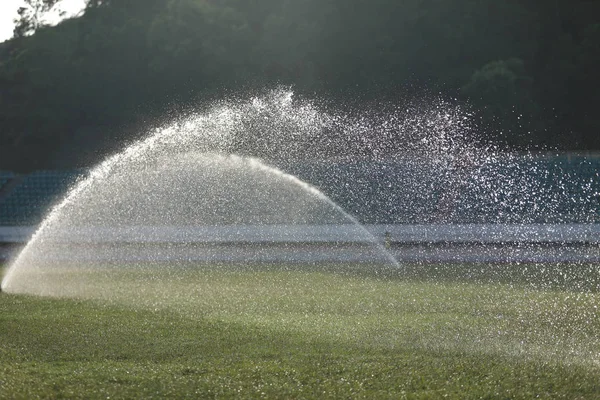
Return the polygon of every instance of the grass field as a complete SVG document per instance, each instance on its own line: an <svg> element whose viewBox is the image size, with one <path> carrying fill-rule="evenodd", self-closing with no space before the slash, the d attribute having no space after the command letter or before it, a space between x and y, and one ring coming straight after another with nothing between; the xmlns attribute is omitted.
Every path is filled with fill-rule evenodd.
<svg viewBox="0 0 600 400"><path fill-rule="evenodd" d="M64 283L57 298L0 293L0 398L312 398L591 398L600 398L600 293L585 286L598 277L577 272L578 280L563 278L564 285L531 285L529 281L484 278L481 267L452 274L437 271L444 266L428 267L432 271L408 277L314 269L239 269L235 268L156 266L57 269L52 278Z"/></svg>

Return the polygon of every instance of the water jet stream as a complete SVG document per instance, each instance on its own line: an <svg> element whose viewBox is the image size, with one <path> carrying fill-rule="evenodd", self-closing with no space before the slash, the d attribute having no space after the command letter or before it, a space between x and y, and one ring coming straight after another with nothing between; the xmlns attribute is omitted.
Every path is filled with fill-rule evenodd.
<svg viewBox="0 0 600 400"><path fill-rule="evenodd" d="M279 92L248 101L224 102L205 113L189 116L159 130L108 158L79 180L52 210L11 265L0 289L4 292L87 298L154 310L165 309L200 318L230 319L256 326L283 327L295 332L331 333L323 320L349 331L350 340L368 337L379 345L400 346L399 337L424 348L468 352L474 354L528 355L563 363L566 356L597 366L599 270L595 264L540 265L478 264L431 264L425 261L423 249L417 249L414 264L399 265L378 240L352 216L371 217L378 212L406 216L403 227L418 226L412 237L417 247L426 244L454 245L446 240L453 235L460 246L445 248L468 253L479 240L494 239L484 250L496 255L508 236L520 253L529 243L558 244L556 251L567 253L564 243L546 241L543 229L531 229L533 223L559 224L566 237L579 237L568 224L573 215L581 222L597 223L597 172L576 182L559 168L552 170L541 160L496 153L494 148L479 147L470 137L462 114L439 104L401 121L385 114L380 121L326 114L305 103L293 103L291 92ZM407 277L417 277L421 283L351 275L323 277L320 263L312 271L239 269L232 273L229 267L272 245L281 225L306 226L353 226L342 252L355 245L372 264L358 263L357 268L372 268L380 262ZM325 185L284 167L273 167L259 160L261 151L277 155L268 162L280 166L301 147L299 142L314 144L335 131L340 136L314 157L332 177ZM183 252L229 252L231 242L256 227L269 233L249 245L232 260L216 263L209 253L206 264L195 262L182 268L171 256ZM356 153L373 155L367 173L338 169L320 154L332 154L345 143L346 135L360 146ZM356 182L360 189L349 195L367 210L346 212L334 199L349 186L346 182ZM407 143L406 152L378 164L377 153L385 154L383 135L394 141L401 138ZM289 257L297 257L295 242L284 238L273 246ZM383 183L379 188L391 195L373 198L371 183ZM248 157L235 146L259 152ZM199 239L207 232L213 240L208 245ZM324 241L316 244L330 252L331 242ZM460 225L461 214L468 217L471 224ZM356 265L342 262L344 273ZM165 231L177 240L162 240ZM404 317L421 324L417 330ZM302 281L309 276L318 286ZM515 228L499 229L505 224L515 224ZM296 263L305 269L305 258ZM595 237L595 230L581 238ZM575 186L578 198L569 190Z"/></svg>
<svg viewBox="0 0 600 400"><path fill-rule="evenodd" d="M240 129L264 120L264 112L277 115L276 127L283 131L309 131L322 127L323 122L317 111L305 106L299 107L292 104L289 96L280 94L266 99L254 99L249 103L233 105L221 105L204 114L195 115L155 132L105 160L73 185L62 201L53 207L25 247L11 264L2 282L2 289L16 291L18 276L25 271L39 275L48 274L51 267L42 267L44 258L51 259L50 253L63 252L68 257L72 248L56 244L66 237L73 237L73 232L81 232L81 227L133 227L142 225L187 224L194 220L209 225L221 219L229 224L237 218L244 224L253 221L261 224L286 223L286 219L301 224L322 221L326 223L348 223L356 226L362 239L384 256L386 262L397 268L398 264L378 240L353 217L315 187L279 169L267 165L255 158L228 155L228 146ZM250 211L238 209L237 217L234 209L223 211L230 203L250 206ZM240 186L240 193L231 196L226 187ZM258 198L253 204L246 199ZM273 129L267 118L267 129ZM243 180L259 183L253 186ZM51 293L47 287L42 292Z"/></svg>

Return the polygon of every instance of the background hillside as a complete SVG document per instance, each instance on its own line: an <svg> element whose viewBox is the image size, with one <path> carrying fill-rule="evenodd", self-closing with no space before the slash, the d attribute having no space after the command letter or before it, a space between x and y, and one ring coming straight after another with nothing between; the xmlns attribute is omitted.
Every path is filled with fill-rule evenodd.
<svg viewBox="0 0 600 400"><path fill-rule="evenodd" d="M15 38L0 45L0 168L26 172L34 169L84 167L136 137L154 124L218 98L288 84L300 95L326 100L324 107L379 107L375 101L399 107L435 95L470 108L480 136L512 149L600 150L600 17L600 1L478 0L211 0L91 0L81 17L66 20L54 27L40 27L30 36L31 20L20 21L22 29Z"/></svg>

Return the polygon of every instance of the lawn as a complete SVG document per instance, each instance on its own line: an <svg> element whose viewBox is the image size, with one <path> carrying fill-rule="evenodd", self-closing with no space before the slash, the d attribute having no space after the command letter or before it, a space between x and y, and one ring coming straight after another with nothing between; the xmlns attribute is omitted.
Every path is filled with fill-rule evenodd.
<svg viewBox="0 0 600 400"><path fill-rule="evenodd" d="M337 268L243 268L150 265L141 266L89 268L60 267L45 276L46 282L54 280L58 290L48 297L0 293L0 398L211 398L215 397L282 398L592 398L600 398L600 294L564 278L563 285L533 285L527 280L490 279L464 268L458 274L449 274L450 266L424 266L420 274L404 275L364 273L343 273Z"/></svg>

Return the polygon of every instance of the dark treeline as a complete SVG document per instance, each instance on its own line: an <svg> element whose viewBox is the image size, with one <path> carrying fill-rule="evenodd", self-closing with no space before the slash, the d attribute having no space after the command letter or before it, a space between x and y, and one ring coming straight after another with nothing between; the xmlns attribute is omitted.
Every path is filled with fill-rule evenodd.
<svg viewBox="0 0 600 400"><path fill-rule="evenodd" d="M564 0L202 0L90 0L84 14L53 27L36 26L35 35L25 35L34 23L23 19L15 38L0 45L0 167L21 170L67 166L96 161L100 154L133 138L159 118L222 95L280 84L293 86L298 92L335 100L349 99L400 101L424 91L468 103L479 121L481 134L510 148L556 148L566 150L600 150L600 1Z"/></svg>

